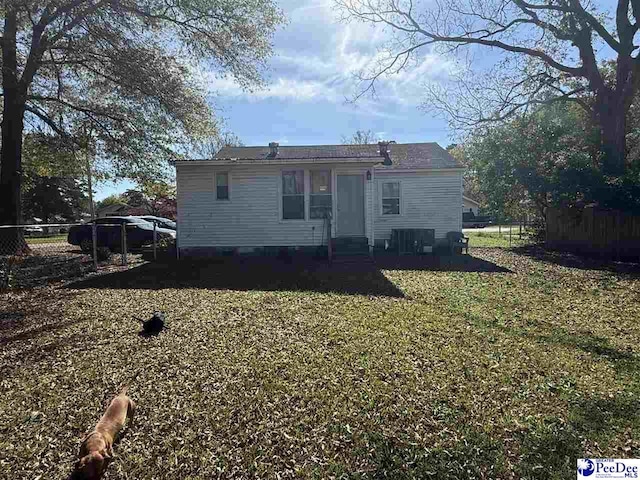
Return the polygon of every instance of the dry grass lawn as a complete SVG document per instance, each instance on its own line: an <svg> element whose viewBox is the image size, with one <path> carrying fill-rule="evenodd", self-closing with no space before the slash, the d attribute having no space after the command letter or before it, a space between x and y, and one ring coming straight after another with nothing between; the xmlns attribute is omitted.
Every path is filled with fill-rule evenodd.
<svg viewBox="0 0 640 480"><path fill-rule="evenodd" d="M249 265L231 260L220 263L184 265L180 272L171 266L149 264L61 288L51 287L0 293L0 479L62 479L68 475L82 435L97 421L108 399L125 383L138 406L135 424L124 431L105 479L315 478L554 479L574 478L577 457L640 457L640 276L623 265L589 265L564 257L538 257L501 249L474 249L475 257L430 265L419 261L383 262L381 270L349 264L326 267L274 261ZM141 337L131 315L147 317L155 309L166 311L171 329L155 337Z"/></svg>

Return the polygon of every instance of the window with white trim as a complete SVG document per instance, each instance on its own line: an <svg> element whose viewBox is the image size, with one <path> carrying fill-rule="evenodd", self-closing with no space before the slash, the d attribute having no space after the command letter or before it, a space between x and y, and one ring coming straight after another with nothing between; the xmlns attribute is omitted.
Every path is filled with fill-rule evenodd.
<svg viewBox="0 0 640 480"><path fill-rule="evenodd" d="M304 170L291 170L282 172L282 220L305 219L304 186Z"/></svg>
<svg viewBox="0 0 640 480"><path fill-rule="evenodd" d="M400 215L400 182L384 182L382 185L382 215Z"/></svg>
<svg viewBox="0 0 640 480"><path fill-rule="evenodd" d="M215 176L216 178L216 200L229 200L229 172L217 172Z"/></svg>
<svg viewBox="0 0 640 480"><path fill-rule="evenodd" d="M314 170L310 172L310 219L319 219L328 218L332 210L331 170Z"/></svg>

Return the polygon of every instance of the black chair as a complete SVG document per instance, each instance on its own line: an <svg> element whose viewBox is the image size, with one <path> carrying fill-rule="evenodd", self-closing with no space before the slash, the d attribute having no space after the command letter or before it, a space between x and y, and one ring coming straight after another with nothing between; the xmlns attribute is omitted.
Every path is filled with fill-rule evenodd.
<svg viewBox="0 0 640 480"><path fill-rule="evenodd" d="M461 232L455 231L451 231L446 234L446 238L449 245L450 251L452 255L455 253L456 248L464 249L466 254L468 254L469 243L469 239Z"/></svg>

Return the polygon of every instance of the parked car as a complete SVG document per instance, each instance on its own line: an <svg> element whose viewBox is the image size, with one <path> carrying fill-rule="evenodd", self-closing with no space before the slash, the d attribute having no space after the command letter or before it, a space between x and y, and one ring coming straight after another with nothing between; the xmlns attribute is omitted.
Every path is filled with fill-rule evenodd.
<svg viewBox="0 0 640 480"><path fill-rule="evenodd" d="M129 217L103 217L95 220L96 226L97 246L106 247L116 251L121 249L122 239L122 225L125 225L126 231L127 249L137 249L153 243L153 224L140 218ZM70 227L68 235L68 243L80 246L83 251L88 252L92 250L92 229L93 221L84 224ZM155 228L158 242L174 241L176 235L176 231L164 228Z"/></svg>
<svg viewBox="0 0 640 480"><path fill-rule="evenodd" d="M140 218L149 222L154 223L160 228L164 228L172 230L177 230L176 222L170 219L162 217L152 216L137 216L137 218Z"/></svg>
<svg viewBox="0 0 640 480"><path fill-rule="evenodd" d="M23 230L25 235L28 236L41 236L45 233L43 227L35 225L31 225L29 226L25 226Z"/></svg>
<svg viewBox="0 0 640 480"><path fill-rule="evenodd" d="M492 219L487 216L477 216L472 213L474 212L463 212L463 228L483 228L492 225Z"/></svg>

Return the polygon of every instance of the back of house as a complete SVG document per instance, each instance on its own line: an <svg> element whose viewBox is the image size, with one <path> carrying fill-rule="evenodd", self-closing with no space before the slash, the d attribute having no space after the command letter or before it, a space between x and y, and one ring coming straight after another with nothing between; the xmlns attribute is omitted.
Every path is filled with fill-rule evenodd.
<svg viewBox="0 0 640 480"><path fill-rule="evenodd" d="M463 167L444 149L436 143L397 144L390 141L377 144L357 145L282 146L272 142L269 146L224 147L211 159L177 161L178 221L178 244L181 254L205 254L212 251L235 249L242 251L272 247L316 247L327 245L329 239L363 245L370 251L375 247L384 248L391 241L392 229L432 229L437 243L444 240L448 231L460 231L462 226Z"/></svg>

